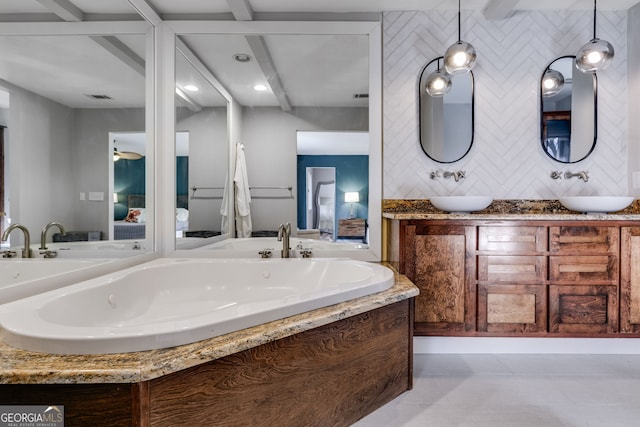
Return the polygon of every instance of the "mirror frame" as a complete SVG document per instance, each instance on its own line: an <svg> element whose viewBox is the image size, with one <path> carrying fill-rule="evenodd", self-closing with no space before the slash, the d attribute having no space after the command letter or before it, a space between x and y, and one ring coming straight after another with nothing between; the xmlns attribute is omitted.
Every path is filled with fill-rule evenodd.
<svg viewBox="0 0 640 427"><path fill-rule="evenodd" d="M145 67L145 128L147 147L145 178L146 206L153 207L148 214L145 241L146 239L145 251L140 255L147 254L155 255L159 248L156 195L157 186L155 181L156 163L155 153L157 132L156 121L156 115L159 105L156 94L159 80L156 71L158 69L157 38L156 26L150 21L145 19L140 21L93 21L71 22L5 22L0 27L0 36L96 36L141 35L145 36L145 62L149 65ZM105 257L105 253L100 252L100 257ZM133 8L138 12L137 8L132 4Z"/></svg>
<svg viewBox="0 0 640 427"><path fill-rule="evenodd" d="M542 93L542 80L546 71L555 62L562 59L569 58L573 59L575 63L575 55L564 55L554 59L547 64L542 73L538 82L538 86L540 107L539 109L540 113L539 119L540 131L540 146L543 152L551 159L562 164L570 164L577 163L584 160L589 157L596 147L598 131L598 116L597 112L598 108L598 81L596 73L591 73L593 78L593 142L588 152L580 159L573 161L562 161L554 157L545 150L544 137L544 97ZM574 73L580 71L574 68ZM573 87L572 89L572 98L573 96Z"/></svg>
<svg viewBox="0 0 640 427"><path fill-rule="evenodd" d="M470 69L469 73L471 80L471 138L467 150L457 159L450 161L444 161L436 159L429 154L425 149L422 143L422 100L423 96L430 96L422 91L422 82L423 76L429 66L437 61L445 59L443 56L439 56L428 62L422 69L418 77L417 85L418 99L418 126L420 147L428 158L438 163L445 164L450 164L462 160L470 151L473 145L475 136L475 77L472 71ZM453 79L457 76L451 76L453 85Z"/></svg>
<svg viewBox="0 0 640 427"><path fill-rule="evenodd" d="M174 215L167 215L174 211L176 203L167 196L175 193L175 144L168 141L175 139L175 107L174 90L175 74L175 58L176 36L193 34L278 35L310 34L315 35L367 35L369 39L369 128L370 142L369 165L369 207L368 218L370 230L368 253L363 257L373 261L380 261L382 256L382 62L381 21L369 21L173 21L165 21L162 44L164 62L162 68L164 81L162 97L165 101L162 107L162 128L163 142L161 146L161 183L162 193L159 208L161 219L161 251L163 256L207 256L204 251L199 254L197 249L191 249L186 252L175 248ZM228 168L231 175L234 171L235 143L239 131L237 118L241 113L239 104L231 99L228 114L229 155ZM231 203L233 199L230 187L227 199ZM234 218L230 215L229 223L234 224Z"/></svg>

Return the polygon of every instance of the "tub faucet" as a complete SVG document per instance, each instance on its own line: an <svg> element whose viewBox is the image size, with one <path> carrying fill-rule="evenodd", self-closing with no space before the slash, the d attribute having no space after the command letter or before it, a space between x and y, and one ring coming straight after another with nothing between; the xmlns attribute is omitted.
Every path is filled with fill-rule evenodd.
<svg viewBox="0 0 640 427"><path fill-rule="evenodd" d="M278 231L277 237L277 241L283 241L283 248L281 252L281 258L290 258L290 240L291 226L289 222L285 224L280 224Z"/></svg>
<svg viewBox="0 0 640 427"><path fill-rule="evenodd" d="M1 236L0 240L5 241L7 240L10 233L15 229L19 229L23 232L24 238L24 248L22 252L22 258L32 258L32 252L30 249L30 235L28 229L24 226L20 224L13 224L7 228Z"/></svg>
<svg viewBox="0 0 640 427"><path fill-rule="evenodd" d="M582 171L574 173L567 171L564 175L565 179L569 179L575 177L577 177L585 182L588 182L589 177L588 176L588 171Z"/></svg>
<svg viewBox="0 0 640 427"><path fill-rule="evenodd" d="M54 226L58 228L63 235L67 233L66 232L64 228L60 223L53 221L44 226L44 227L41 233L41 244L39 249L42 250L47 250L46 241L46 234L49 229L49 228L54 227Z"/></svg>

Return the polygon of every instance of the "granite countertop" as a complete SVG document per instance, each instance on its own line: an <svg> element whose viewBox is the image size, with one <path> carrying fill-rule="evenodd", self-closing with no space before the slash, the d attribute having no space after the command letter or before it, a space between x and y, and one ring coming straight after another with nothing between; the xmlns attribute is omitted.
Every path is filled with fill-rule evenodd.
<svg viewBox="0 0 640 427"><path fill-rule="evenodd" d="M181 346L150 351L103 355L57 355L25 351L10 346L0 340L0 383L9 384L65 384L88 383L133 383L145 381L208 362L216 359L308 330L342 319L416 296L419 290L404 276L396 274L394 285L388 290L349 301L213 338Z"/></svg>
<svg viewBox="0 0 640 427"><path fill-rule="evenodd" d="M584 214L566 209L556 200L494 200L488 208L474 213L457 213L453 214L444 212L436 208L425 199L417 200L394 200L388 199L383 201L383 217L388 219L401 220L424 219L495 220L556 220L589 221L621 220L640 221L640 200L636 200L627 208L618 212L607 214L602 213L592 214Z"/></svg>

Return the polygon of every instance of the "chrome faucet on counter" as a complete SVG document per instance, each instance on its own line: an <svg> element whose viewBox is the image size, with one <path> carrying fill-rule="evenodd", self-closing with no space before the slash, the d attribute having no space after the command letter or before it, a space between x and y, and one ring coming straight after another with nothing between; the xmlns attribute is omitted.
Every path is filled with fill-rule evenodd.
<svg viewBox="0 0 640 427"><path fill-rule="evenodd" d="M577 177L585 182L588 182L589 177L588 175L588 171L582 171L574 173L570 172L571 171L566 171L564 175L565 179L569 179L575 177Z"/></svg>
<svg viewBox="0 0 640 427"><path fill-rule="evenodd" d="M277 241L283 241L283 248L281 252L281 258L290 258L290 240L291 226L289 222L285 224L280 224L278 231L277 237Z"/></svg>
<svg viewBox="0 0 640 427"><path fill-rule="evenodd" d="M20 229L23 233L24 237L24 248L22 252L22 258L32 258L32 252L30 249L30 235L28 229L24 226L20 224L13 224L6 229L0 238L3 242L7 241L8 237L11 232L16 229Z"/></svg>
<svg viewBox="0 0 640 427"><path fill-rule="evenodd" d="M49 228L53 227L57 227L63 235L66 234L64 227L58 222L53 221L45 225L41 233L41 243L39 249L45 258L52 258L57 255L55 251L49 251L46 245L46 235Z"/></svg>

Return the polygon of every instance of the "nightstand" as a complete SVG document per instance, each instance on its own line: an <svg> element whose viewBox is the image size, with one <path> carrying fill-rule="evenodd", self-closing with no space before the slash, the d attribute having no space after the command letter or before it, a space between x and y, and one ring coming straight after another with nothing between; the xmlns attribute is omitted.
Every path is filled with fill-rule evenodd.
<svg viewBox="0 0 640 427"><path fill-rule="evenodd" d="M366 234L366 220L363 218L354 218L350 219L338 219L338 237L353 237L364 238Z"/></svg>

